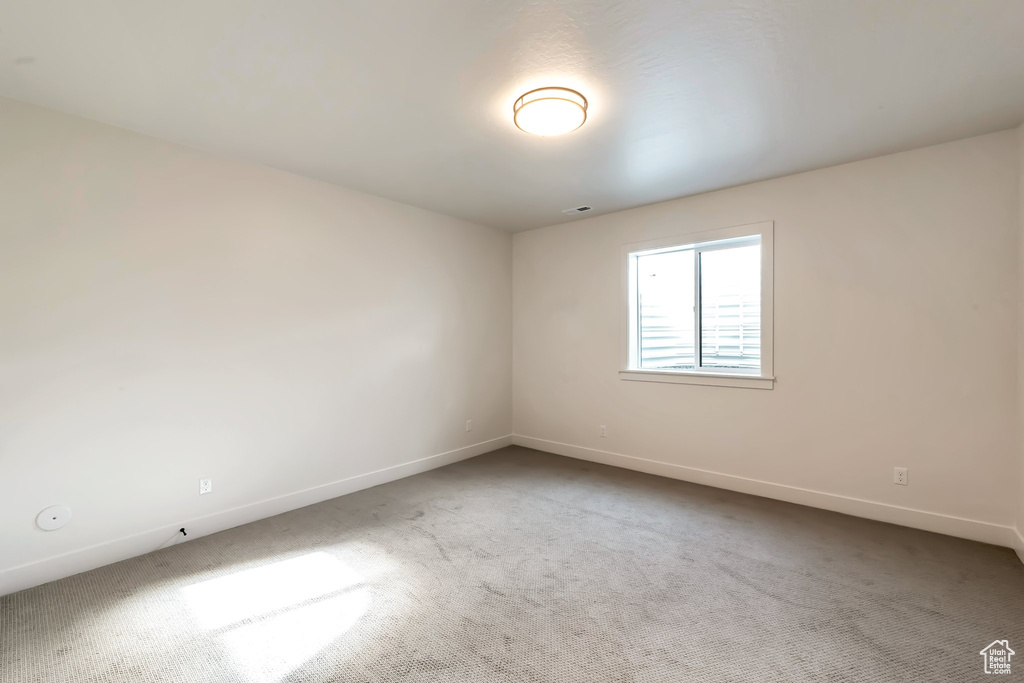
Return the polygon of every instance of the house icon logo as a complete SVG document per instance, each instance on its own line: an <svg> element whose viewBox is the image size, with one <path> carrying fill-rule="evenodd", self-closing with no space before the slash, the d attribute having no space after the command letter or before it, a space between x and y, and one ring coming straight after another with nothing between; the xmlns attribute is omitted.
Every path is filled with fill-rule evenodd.
<svg viewBox="0 0 1024 683"><path fill-rule="evenodd" d="M1010 647L1007 639L994 641L978 653L984 657L984 674L1011 674L1011 668L1010 659L1015 653Z"/></svg>

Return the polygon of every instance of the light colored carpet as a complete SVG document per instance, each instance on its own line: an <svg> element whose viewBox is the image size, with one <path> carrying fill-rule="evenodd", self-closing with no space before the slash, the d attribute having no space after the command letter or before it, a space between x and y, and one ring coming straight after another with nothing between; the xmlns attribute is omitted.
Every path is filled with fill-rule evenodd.
<svg viewBox="0 0 1024 683"><path fill-rule="evenodd" d="M573 681L592 683L636 681L975 681L983 678L980 649L999 637L1019 651L1015 677L1024 676L1024 567L1009 550L511 447L474 459L200 539L0 599L0 678L5 683L88 681Z"/></svg>

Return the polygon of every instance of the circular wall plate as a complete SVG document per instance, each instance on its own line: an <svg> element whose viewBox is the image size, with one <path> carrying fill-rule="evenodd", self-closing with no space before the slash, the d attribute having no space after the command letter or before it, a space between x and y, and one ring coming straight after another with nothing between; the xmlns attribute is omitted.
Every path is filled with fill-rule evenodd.
<svg viewBox="0 0 1024 683"><path fill-rule="evenodd" d="M46 508L39 513L36 518L36 523L39 528L45 531L53 531L64 527L70 520L72 515L71 510L67 505L55 505Z"/></svg>

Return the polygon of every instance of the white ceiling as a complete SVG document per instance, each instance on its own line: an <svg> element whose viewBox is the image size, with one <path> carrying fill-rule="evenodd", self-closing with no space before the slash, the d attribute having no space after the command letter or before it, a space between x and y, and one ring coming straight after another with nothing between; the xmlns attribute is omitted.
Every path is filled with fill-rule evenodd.
<svg viewBox="0 0 1024 683"><path fill-rule="evenodd" d="M533 0L202 0L49 0L0 3L0 94L238 158L299 173L481 223L519 230L572 220L559 211L587 203L600 213L1011 127L1024 119L1024 3L1020 0ZM590 99L589 120L579 131L560 138L536 138L520 132L512 123L512 103L522 92L545 84L577 88Z"/></svg>

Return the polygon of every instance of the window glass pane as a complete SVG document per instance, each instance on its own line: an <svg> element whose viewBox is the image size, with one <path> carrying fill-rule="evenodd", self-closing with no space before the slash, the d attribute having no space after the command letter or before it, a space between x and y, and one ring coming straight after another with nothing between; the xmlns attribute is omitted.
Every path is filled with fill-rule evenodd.
<svg viewBox="0 0 1024 683"><path fill-rule="evenodd" d="M701 252L701 358L703 368L759 369L761 350L760 270L761 250L759 244Z"/></svg>
<svg viewBox="0 0 1024 683"><path fill-rule="evenodd" d="M695 320L694 271L694 254L691 249L637 256L637 285L640 326L638 337L640 367L646 369L694 369Z"/></svg>

